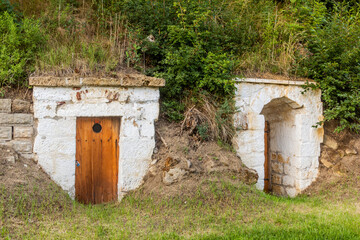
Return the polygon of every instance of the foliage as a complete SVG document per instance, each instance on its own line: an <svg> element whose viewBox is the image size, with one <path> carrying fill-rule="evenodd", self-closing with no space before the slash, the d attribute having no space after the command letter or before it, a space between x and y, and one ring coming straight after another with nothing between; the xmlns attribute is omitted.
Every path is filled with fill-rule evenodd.
<svg viewBox="0 0 360 240"><path fill-rule="evenodd" d="M0 0L0 14L3 14L5 12L9 12L7 13L17 16L15 17L20 17L21 15L21 13L15 9L14 5L8 0Z"/></svg>
<svg viewBox="0 0 360 240"><path fill-rule="evenodd" d="M184 117L182 113L185 109L185 105L178 102L179 101L171 100L167 100L169 101L162 102L162 111L169 120L179 122L177 121L181 121L183 118Z"/></svg>
<svg viewBox="0 0 360 240"><path fill-rule="evenodd" d="M206 141L209 140L210 136L209 135L209 127L207 123L203 123L197 126L197 132L199 135L201 139L202 140Z"/></svg>
<svg viewBox="0 0 360 240"><path fill-rule="evenodd" d="M355 0L261 0L208 0L204 1L190 0L122 0L83 1L75 0L0 0L1 17L6 11L10 17L2 17L1 44L1 63L0 78L2 85L22 83L28 74L35 70L39 74L45 73L57 75L75 73L84 75L95 74L112 74L127 67L134 68L146 74L166 78L166 87L161 89L162 109L170 120L181 121L190 98L198 98L197 108L201 109L201 92L205 91L216 99L218 107L234 95L234 76L252 76L264 73L303 76L315 80L317 84L308 86L322 89L325 109L325 120L338 119L341 125L338 130L349 128L355 131L360 131L359 68L359 3ZM40 22L48 37L47 42L40 30ZM231 118L228 114L226 124L231 124ZM40 53L41 47L46 47L48 51ZM36 16L38 21L31 20L28 16Z"/></svg>
<svg viewBox="0 0 360 240"><path fill-rule="evenodd" d="M296 7L296 12L297 18L301 20L301 27L305 31L304 38L305 43L310 55L299 62L301 74L315 80L317 84L311 84L307 87L320 88L322 91L322 97L325 104L325 120L337 119L340 120L340 126L336 129L339 131L348 128L356 132L360 132L360 95L359 91L360 87L360 15L357 7L346 3L334 3L331 10L327 9L325 4L317 1L311 1L310 3Z"/></svg>
<svg viewBox="0 0 360 240"><path fill-rule="evenodd" d="M0 15L0 43L1 41L0 50L0 87L6 85L13 85L15 84L20 85L25 84L27 75L34 70L34 62L41 50L45 39L45 35L41 30L40 22L26 18L21 23L17 22L14 16L5 11L4 13Z"/></svg>

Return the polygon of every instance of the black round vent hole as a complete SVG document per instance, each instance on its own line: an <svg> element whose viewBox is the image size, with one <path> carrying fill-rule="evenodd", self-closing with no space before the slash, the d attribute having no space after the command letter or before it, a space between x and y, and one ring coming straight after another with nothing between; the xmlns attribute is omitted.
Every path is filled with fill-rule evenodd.
<svg viewBox="0 0 360 240"><path fill-rule="evenodd" d="M102 127L99 123L95 123L92 128L95 133L97 133L101 132L102 128Z"/></svg>

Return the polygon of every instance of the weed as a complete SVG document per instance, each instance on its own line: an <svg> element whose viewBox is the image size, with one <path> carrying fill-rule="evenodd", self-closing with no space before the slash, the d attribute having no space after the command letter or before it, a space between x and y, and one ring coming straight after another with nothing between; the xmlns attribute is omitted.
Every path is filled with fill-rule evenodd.
<svg viewBox="0 0 360 240"><path fill-rule="evenodd" d="M203 123L197 126L197 131L200 137L203 141L206 141L210 139L210 137L208 131L208 125L207 123Z"/></svg>

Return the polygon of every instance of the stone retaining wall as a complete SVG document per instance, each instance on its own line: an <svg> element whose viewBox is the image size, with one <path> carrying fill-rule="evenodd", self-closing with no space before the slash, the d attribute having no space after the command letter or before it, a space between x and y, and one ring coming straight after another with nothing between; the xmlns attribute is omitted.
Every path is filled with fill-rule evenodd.
<svg viewBox="0 0 360 240"><path fill-rule="evenodd" d="M17 99L12 100L10 99L0 99L0 145L10 147L12 148L24 157L30 158L33 157L32 150L33 152L33 145L34 127L33 129L34 120L32 112L32 104L28 101Z"/></svg>

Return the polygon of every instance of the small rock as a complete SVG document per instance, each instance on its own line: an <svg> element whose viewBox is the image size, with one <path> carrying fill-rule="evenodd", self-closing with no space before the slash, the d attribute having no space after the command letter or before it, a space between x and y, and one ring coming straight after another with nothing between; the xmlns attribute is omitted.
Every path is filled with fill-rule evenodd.
<svg viewBox="0 0 360 240"><path fill-rule="evenodd" d="M16 159L16 157L14 156L8 156L4 158L7 159L5 160L11 163L15 163Z"/></svg>
<svg viewBox="0 0 360 240"><path fill-rule="evenodd" d="M330 168L333 167L333 164L325 159L326 158L321 158L320 161L326 168Z"/></svg>
<svg viewBox="0 0 360 240"><path fill-rule="evenodd" d="M324 144L330 148L333 148L331 149L336 150L338 148L338 144L335 139L334 139L331 137L327 135L325 135L324 138Z"/></svg>
<svg viewBox="0 0 360 240"><path fill-rule="evenodd" d="M178 164L179 162L180 161L171 157L167 157L165 161L165 165L163 169L165 171L169 171L171 167L172 167Z"/></svg>
<svg viewBox="0 0 360 240"><path fill-rule="evenodd" d="M170 169L168 172L164 172L165 174L163 178L163 183L167 185L170 185L176 182L177 182L183 178L183 176L188 172L183 169L177 168L172 168L174 169Z"/></svg>
<svg viewBox="0 0 360 240"><path fill-rule="evenodd" d="M149 168L149 172L152 176L156 175L156 170L158 169L154 166L153 166Z"/></svg>
<svg viewBox="0 0 360 240"><path fill-rule="evenodd" d="M341 158L343 158L345 156L345 152L342 150L338 150L338 153Z"/></svg>
<svg viewBox="0 0 360 240"><path fill-rule="evenodd" d="M23 166L27 168L29 166L27 164L23 164L25 165Z"/></svg>
<svg viewBox="0 0 360 240"><path fill-rule="evenodd" d="M345 150L346 155L357 155L357 151L355 149L351 149L349 148Z"/></svg>
<svg viewBox="0 0 360 240"><path fill-rule="evenodd" d="M188 168L191 168L192 164L190 160L186 159L187 164Z"/></svg>
<svg viewBox="0 0 360 240"><path fill-rule="evenodd" d="M155 147L153 153L156 154L158 153L158 149L159 148Z"/></svg>
<svg viewBox="0 0 360 240"><path fill-rule="evenodd" d="M158 161L158 159L154 159L151 163L151 165L155 165Z"/></svg>

